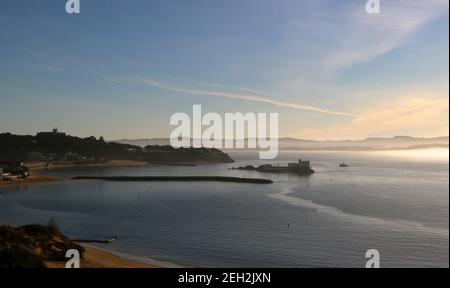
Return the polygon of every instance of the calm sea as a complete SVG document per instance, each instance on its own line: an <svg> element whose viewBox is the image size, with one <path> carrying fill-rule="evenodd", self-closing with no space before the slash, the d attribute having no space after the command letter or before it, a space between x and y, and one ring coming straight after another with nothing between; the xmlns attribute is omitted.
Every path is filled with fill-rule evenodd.
<svg viewBox="0 0 450 288"><path fill-rule="evenodd" d="M376 248L380 253L382 267L449 267L449 150L422 150L397 152L282 152L275 162L284 163L301 158L310 160L317 173L306 178L292 175L262 174L257 172L229 170L233 166L262 164L254 155L243 153L231 154L238 162L234 164L188 167L153 166L65 168L41 171L48 175L64 178L79 175L217 175L270 178L276 183L269 185L212 182L208 183L157 182L119 183L91 181L22 187L0 188L0 224L19 225L33 223L46 223L50 217L55 218L64 233L74 238L105 239L117 237L116 241L102 247L135 256L152 258L188 266L203 267L365 267L365 251ZM346 161L351 167L339 168L337 164Z"/></svg>

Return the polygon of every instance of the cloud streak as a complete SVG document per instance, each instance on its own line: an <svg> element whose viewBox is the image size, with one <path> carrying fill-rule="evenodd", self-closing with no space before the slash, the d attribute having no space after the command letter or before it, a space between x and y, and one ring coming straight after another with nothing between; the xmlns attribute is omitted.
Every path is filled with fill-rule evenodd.
<svg viewBox="0 0 450 288"><path fill-rule="evenodd" d="M359 6L350 10L347 15L336 24L345 35L340 34L336 41L334 53L330 53L325 65L328 65L328 69L333 70L368 61L384 54L405 44L411 36L422 26L448 12L449 0L431 0L423 1L397 0L395 1L382 1L381 6L381 13L377 15L369 15Z"/></svg>
<svg viewBox="0 0 450 288"><path fill-rule="evenodd" d="M299 110L303 110L321 113L338 116L353 117L355 116L351 114L344 112L330 110L303 104L293 103L276 100L270 98L249 94L235 93L220 91L204 90L194 89L190 89L169 85L150 79L137 79L137 83L158 88L161 89L178 93L201 96L207 96L227 98L231 99L242 100L272 105L277 107L284 108Z"/></svg>
<svg viewBox="0 0 450 288"><path fill-rule="evenodd" d="M448 13L449 0L429 0L425 1L409 0L403 0L381 1L381 13L369 15L365 10L365 1L347 1L350 3L340 3L345 1L335 1L336 5L330 5L334 1L324 0L320 1L314 0L315 4L307 12L315 17L292 19L292 28L287 35L287 44L294 48L303 52L299 58L293 53L288 72L294 75L304 75L312 79L323 79L324 76L333 75L344 69L373 60L408 43L419 29L434 20ZM307 52L308 58L302 56Z"/></svg>

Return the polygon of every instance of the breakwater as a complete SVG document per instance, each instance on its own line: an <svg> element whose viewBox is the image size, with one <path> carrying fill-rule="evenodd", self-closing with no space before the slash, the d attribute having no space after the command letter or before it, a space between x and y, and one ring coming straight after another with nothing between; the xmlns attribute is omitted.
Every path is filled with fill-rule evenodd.
<svg viewBox="0 0 450 288"><path fill-rule="evenodd" d="M240 183L263 184L271 184L274 182L271 179L253 178L231 177L217 176L76 176L71 179L78 180L98 180L111 181L126 182L141 181L139 182L148 181L173 181L196 182L229 182Z"/></svg>

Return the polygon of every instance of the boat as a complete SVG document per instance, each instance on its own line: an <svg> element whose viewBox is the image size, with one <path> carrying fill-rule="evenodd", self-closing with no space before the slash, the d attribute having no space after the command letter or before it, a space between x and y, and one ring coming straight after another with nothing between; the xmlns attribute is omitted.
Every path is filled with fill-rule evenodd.
<svg viewBox="0 0 450 288"><path fill-rule="evenodd" d="M339 167L344 168L349 167L348 164L345 163L345 162L341 162L343 163L339 164Z"/></svg>

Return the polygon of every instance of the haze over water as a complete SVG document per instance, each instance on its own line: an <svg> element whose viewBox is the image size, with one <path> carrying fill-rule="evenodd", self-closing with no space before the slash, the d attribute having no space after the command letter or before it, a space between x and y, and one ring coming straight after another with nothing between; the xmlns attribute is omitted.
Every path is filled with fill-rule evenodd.
<svg viewBox="0 0 450 288"><path fill-rule="evenodd" d="M274 180L275 184L267 185L211 182L205 183L113 182L85 181L0 189L0 224L15 224L46 223L50 216L56 218L63 232L74 238L103 239L117 237L116 241L103 247L119 252L158 259L189 266L224 267L365 267L365 252L369 249L380 250L382 267L449 267L449 170L448 149L433 150L381 152L282 152L274 163L284 163L300 158L311 160L316 173L308 178L291 175L263 174L252 171L229 170L228 168L250 164L255 165L264 163L250 154L242 153L231 154L237 163L191 167L157 166L64 168L45 171L49 176L68 177L79 175L218 175L267 178ZM350 168L337 168L342 160L349 164Z"/></svg>

